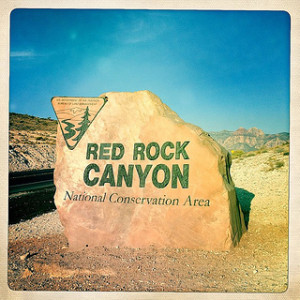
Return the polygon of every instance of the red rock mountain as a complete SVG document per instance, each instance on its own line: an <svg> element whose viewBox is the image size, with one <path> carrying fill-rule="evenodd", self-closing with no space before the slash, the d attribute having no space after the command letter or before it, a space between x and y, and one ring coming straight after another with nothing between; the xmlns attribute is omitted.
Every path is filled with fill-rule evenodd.
<svg viewBox="0 0 300 300"><path fill-rule="evenodd" d="M257 150L263 147L274 147L285 143L289 141L289 133L285 132L280 133L276 134L265 134L262 130L255 127L248 129L241 127L235 131L228 131L224 130L219 132L209 132L210 135L218 142L228 150L242 150L247 152Z"/></svg>

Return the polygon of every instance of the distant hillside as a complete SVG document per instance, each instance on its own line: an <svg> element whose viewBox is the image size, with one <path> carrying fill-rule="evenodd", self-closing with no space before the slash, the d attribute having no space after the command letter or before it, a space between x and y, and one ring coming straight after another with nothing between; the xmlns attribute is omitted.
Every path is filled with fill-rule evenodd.
<svg viewBox="0 0 300 300"><path fill-rule="evenodd" d="M43 131L56 132L57 128L57 121L50 118L41 118L32 116L25 114L14 113L10 113L9 116L9 129L11 130L15 130L36 131Z"/></svg>
<svg viewBox="0 0 300 300"><path fill-rule="evenodd" d="M50 119L40 118L23 114L10 113L9 128L9 172L39 169L54 168L55 156L55 146L57 127L57 121Z"/></svg>
<svg viewBox="0 0 300 300"><path fill-rule="evenodd" d="M53 168L55 160L55 148L57 128L57 121L49 118L42 118L31 116L24 114L10 113L9 151L9 167L10 171L19 171L37 169ZM211 136L228 150L243 150L236 153L231 152L234 155L240 155L244 152L256 151L262 148L270 148L282 145L289 141L289 133L265 134L262 130L255 128L251 128L247 131L244 127L234 131L229 131L225 130L218 132L208 132Z"/></svg>
<svg viewBox="0 0 300 300"><path fill-rule="evenodd" d="M246 152L253 151L260 149L264 147L269 148L278 146L284 144L289 141L289 133L285 132L274 134L266 134L260 129L253 127L248 130L242 127L235 131L229 131L225 130L218 132L209 132L210 135L218 142L228 150L242 150Z"/></svg>

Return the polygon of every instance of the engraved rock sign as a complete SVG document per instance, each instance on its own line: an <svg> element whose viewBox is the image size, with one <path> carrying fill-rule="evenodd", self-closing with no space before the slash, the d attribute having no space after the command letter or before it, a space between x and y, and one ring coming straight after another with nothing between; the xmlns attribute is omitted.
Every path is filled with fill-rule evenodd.
<svg viewBox="0 0 300 300"><path fill-rule="evenodd" d="M233 246L237 245L245 229L243 214L237 201L234 184L230 175L231 158L229 153L199 127L186 123L154 94L148 91L140 91L135 93L112 92L104 94L97 98L53 97L52 102L60 124L57 135L57 158L55 167L54 180L56 186L55 201L66 236L72 249L79 249L84 247L105 246L146 247L151 246L214 250L226 250Z"/></svg>

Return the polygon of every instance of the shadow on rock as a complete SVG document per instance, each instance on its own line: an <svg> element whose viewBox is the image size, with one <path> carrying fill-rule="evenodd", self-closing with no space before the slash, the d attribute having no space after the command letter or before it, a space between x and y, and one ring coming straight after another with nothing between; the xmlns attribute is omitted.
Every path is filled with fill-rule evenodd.
<svg viewBox="0 0 300 300"><path fill-rule="evenodd" d="M247 229L248 229L249 217L250 217L251 203L252 200L255 196L256 195L244 189L240 188L235 188L236 190L237 198L241 206L241 208L244 214L245 224Z"/></svg>

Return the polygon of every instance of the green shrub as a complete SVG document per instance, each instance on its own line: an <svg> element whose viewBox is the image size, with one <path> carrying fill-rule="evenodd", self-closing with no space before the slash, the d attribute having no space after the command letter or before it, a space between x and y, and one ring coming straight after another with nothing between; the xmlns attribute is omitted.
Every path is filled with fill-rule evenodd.
<svg viewBox="0 0 300 300"><path fill-rule="evenodd" d="M242 150L231 150L232 159L239 158L246 153Z"/></svg>
<svg viewBox="0 0 300 300"><path fill-rule="evenodd" d="M272 171L276 169L278 169L284 166L284 161L282 161L274 159L274 157L270 157L267 163L269 167L266 171Z"/></svg>
<svg viewBox="0 0 300 300"><path fill-rule="evenodd" d="M283 148L275 148L275 152L277 153L281 153L285 151L284 150Z"/></svg>
<svg viewBox="0 0 300 300"><path fill-rule="evenodd" d="M280 168L284 166L284 161L276 161L275 164L275 168Z"/></svg>
<svg viewBox="0 0 300 300"><path fill-rule="evenodd" d="M255 153L249 153L245 155L247 156L245 157L252 157L256 155Z"/></svg>

